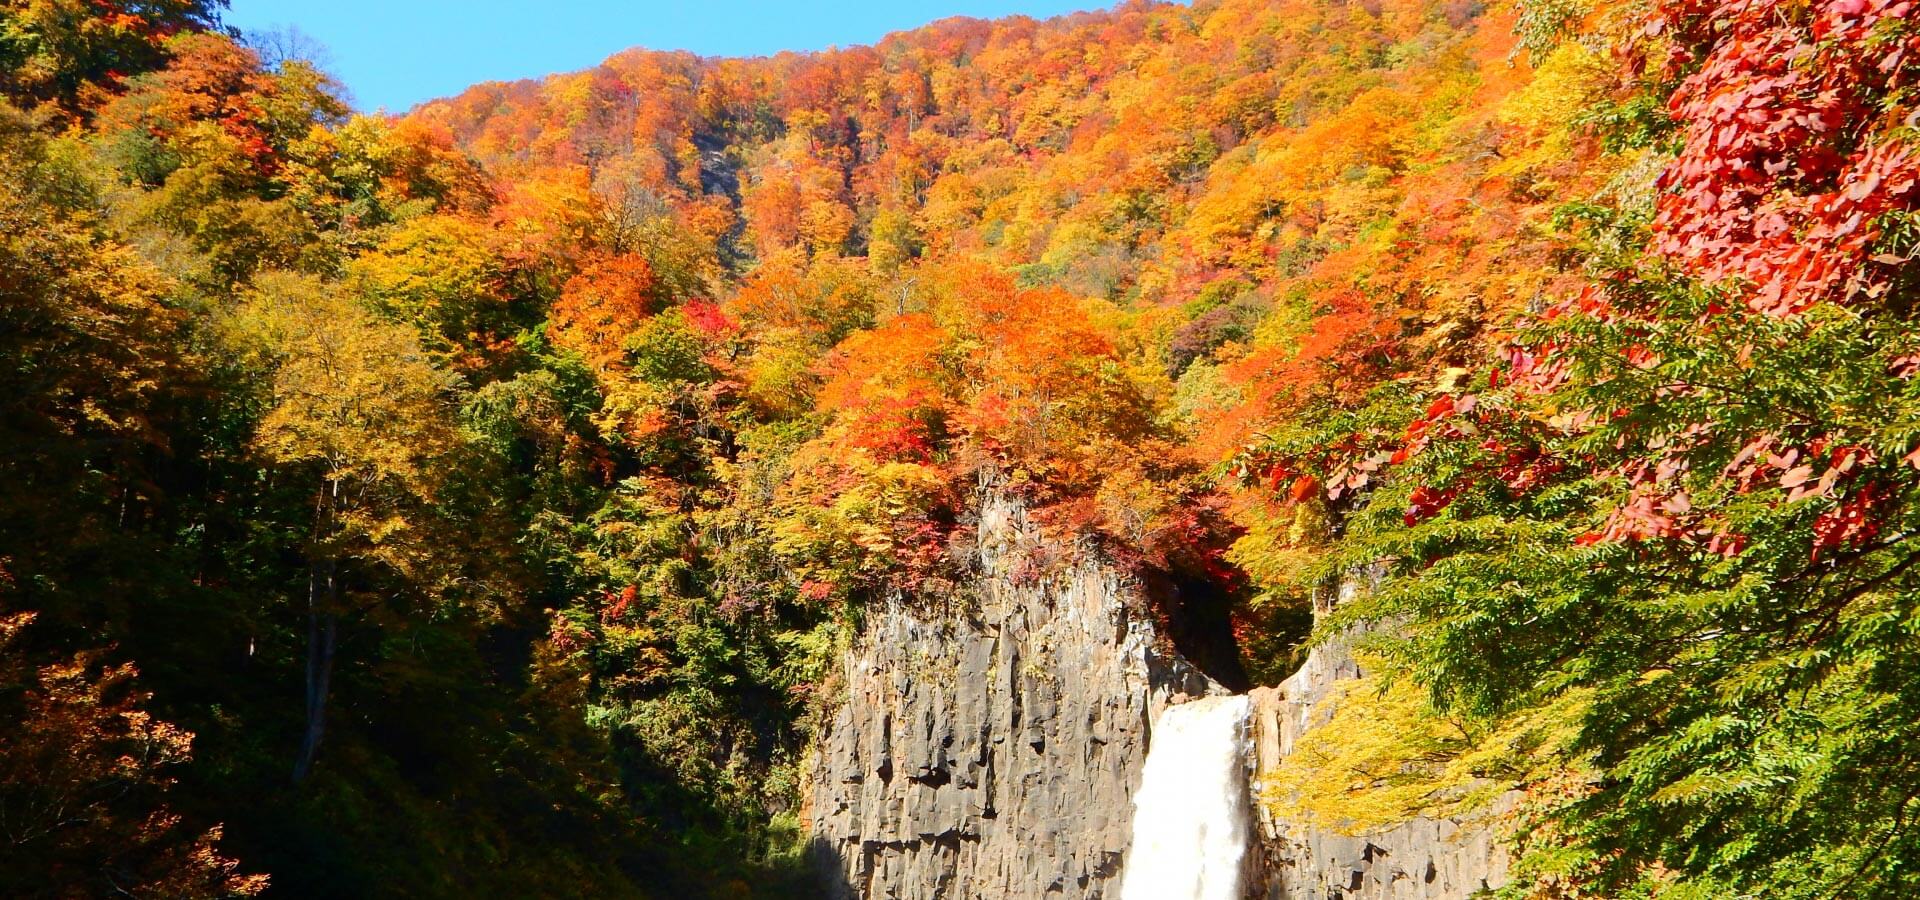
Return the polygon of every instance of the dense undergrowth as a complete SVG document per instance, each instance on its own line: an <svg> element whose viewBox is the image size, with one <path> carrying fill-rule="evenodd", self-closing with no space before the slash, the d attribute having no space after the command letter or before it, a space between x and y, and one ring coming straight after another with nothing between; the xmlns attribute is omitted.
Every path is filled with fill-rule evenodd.
<svg viewBox="0 0 1920 900"><path fill-rule="evenodd" d="M801 892L801 755L867 603L964 590L976 490L985 478L1019 495L1062 547L1092 548L1149 580L1230 604L1244 672L1269 684L1291 670L1314 597L1359 568L1383 573L1381 588L1324 623L1392 622L1366 650L1373 669L1270 799L1338 827L1362 828L1522 789L1519 896L1908 896L1916 890L1912 530L1917 461L1912 310L1915 30L1907 2L1204 0L1191 6L1139 3L1042 22L948 20L862 48L739 61L632 50L582 73L475 88L397 117L352 115L330 78L276 41L224 33L209 1L8 0L0 8L0 729L0 881L28 895L793 895Z"/></svg>

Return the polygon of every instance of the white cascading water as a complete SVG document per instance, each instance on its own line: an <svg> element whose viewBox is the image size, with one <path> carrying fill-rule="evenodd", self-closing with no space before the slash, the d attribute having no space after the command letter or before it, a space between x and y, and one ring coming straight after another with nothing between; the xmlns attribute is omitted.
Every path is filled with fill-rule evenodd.
<svg viewBox="0 0 1920 900"><path fill-rule="evenodd" d="M1140 788L1136 796L1132 834L1120 894L1121 900L1241 900L1251 817L1248 768L1250 701L1246 696L1213 696L1167 708L1154 723Z"/></svg>

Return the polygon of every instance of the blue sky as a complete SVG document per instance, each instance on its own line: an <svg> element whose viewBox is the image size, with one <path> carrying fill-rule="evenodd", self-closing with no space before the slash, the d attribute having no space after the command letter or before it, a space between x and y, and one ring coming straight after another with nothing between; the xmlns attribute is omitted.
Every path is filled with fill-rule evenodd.
<svg viewBox="0 0 1920 900"><path fill-rule="evenodd" d="M708 0L678 3L589 0L233 0L224 20L230 25L249 30L292 25L328 48L328 68L349 86L357 108L402 111L423 100L451 94L479 81L516 79L585 68L624 48L686 49L706 55L739 56L871 43L888 33L953 15L995 17L1018 13L1041 17L1087 8L1104 8L1114 0L822 0L818 2L768 2L764 0Z"/></svg>

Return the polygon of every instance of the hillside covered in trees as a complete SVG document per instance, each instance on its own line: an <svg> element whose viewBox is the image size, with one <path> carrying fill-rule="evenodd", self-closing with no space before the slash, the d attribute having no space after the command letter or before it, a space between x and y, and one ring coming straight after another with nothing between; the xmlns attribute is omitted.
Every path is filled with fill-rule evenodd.
<svg viewBox="0 0 1920 900"><path fill-rule="evenodd" d="M1230 679L1271 685L1316 638L1369 621L1368 675L1315 740L1323 765L1271 785L1264 802L1349 826L1471 808L1516 788L1514 898L1916 897L1920 880L1920 285L1920 27L1912 0L1216 0L1136 3L1054 19L947 20L864 47L739 60L637 50L544 81L486 84L399 116L354 115L326 72L220 25L218 0L0 0L0 892L13 896L803 896L801 759L837 691L837 662L873 601L964 592L983 478L1019 496L1060 549L1023 577L1096 553L1159 587L1160 616L1231 632ZM1356 571L1379 585L1310 634L1311 608Z"/></svg>

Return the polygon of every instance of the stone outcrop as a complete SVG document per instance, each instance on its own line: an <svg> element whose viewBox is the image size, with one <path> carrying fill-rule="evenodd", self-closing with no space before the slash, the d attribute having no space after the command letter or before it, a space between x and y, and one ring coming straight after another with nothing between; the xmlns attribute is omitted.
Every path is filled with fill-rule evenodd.
<svg viewBox="0 0 1920 900"><path fill-rule="evenodd" d="M1420 817L1388 829L1356 836L1275 818L1262 806L1259 824L1265 900L1460 900L1505 882L1509 862L1505 850L1485 823ZM1253 690L1256 791L1265 774L1275 771L1293 753L1297 740L1333 715L1330 702L1340 681L1360 678L1362 670L1343 642L1335 639L1313 649L1300 669L1277 687ZM1345 594L1361 588L1352 583L1342 587Z"/></svg>
<svg viewBox="0 0 1920 900"><path fill-rule="evenodd" d="M1170 650L1148 615L1140 585L1091 556L1064 568L1016 503L988 495L977 527L977 578L968 596L944 598L937 608L895 601L874 610L843 666L844 699L818 736L810 769L806 817L815 861L829 897L928 900L1117 897L1152 723L1169 702L1226 691ZM1460 900L1504 881L1508 860L1488 829L1472 823L1420 818L1377 833L1356 836L1274 819L1257 812L1248 896L1265 900ZM1252 691L1253 786L1287 758L1302 735L1328 719L1337 684L1362 674L1352 655L1336 641L1314 649L1301 669L1280 686Z"/></svg>
<svg viewBox="0 0 1920 900"><path fill-rule="evenodd" d="M1051 567L1032 564L1048 550L1015 503L988 498L977 531L980 575L973 596L941 610L916 609L897 602L874 612L844 667L845 700L818 738L807 813L817 863L834 897L959 898L1112 897L1116 892L1152 717L1176 693L1202 694L1220 690L1176 656L1162 652L1138 586L1093 558L1043 577L1021 575Z"/></svg>

